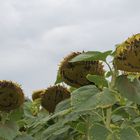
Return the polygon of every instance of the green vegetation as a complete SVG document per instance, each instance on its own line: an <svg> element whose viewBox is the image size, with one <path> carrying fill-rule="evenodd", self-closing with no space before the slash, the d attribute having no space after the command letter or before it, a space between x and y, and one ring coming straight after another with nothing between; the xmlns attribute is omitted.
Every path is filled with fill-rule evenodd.
<svg viewBox="0 0 140 140"><path fill-rule="evenodd" d="M140 34L136 34L117 46L116 51L96 52L98 51L82 52L75 52L67 56L61 63L58 71L57 78L54 86L32 92L32 100L24 98L22 89L15 83L7 81L0 81L0 140L140 140L140 67ZM108 57L110 57L108 62Z"/></svg>

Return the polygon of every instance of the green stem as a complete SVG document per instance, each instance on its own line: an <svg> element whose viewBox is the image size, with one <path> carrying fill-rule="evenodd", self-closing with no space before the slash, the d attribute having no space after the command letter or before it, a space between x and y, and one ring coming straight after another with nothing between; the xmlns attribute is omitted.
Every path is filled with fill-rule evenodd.
<svg viewBox="0 0 140 140"><path fill-rule="evenodd" d="M86 135L86 140L90 140L89 137L89 126L88 124Z"/></svg>
<svg viewBox="0 0 140 140"><path fill-rule="evenodd" d="M113 73L112 69L107 61L105 61L105 62L109 69L112 75L113 75Z"/></svg>
<svg viewBox="0 0 140 140"><path fill-rule="evenodd" d="M115 68L114 67L114 71L113 72L109 64L106 62L106 63L108 66L112 74L111 82L109 88L111 90L113 90L115 85L116 77L117 74L115 73L117 72ZM106 111L106 126L109 130L110 128L111 119L112 111L112 106L110 106Z"/></svg>
<svg viewBox="0 0 140 140"><path fill-rule="evenodd" d="M112 107L111 107L107 109L106 120L106 126L109 130L110 129L111 117L112 111Z"/></svg>
<svg viewBox="0 0 140 140"><path fill-rule="evenodd" d="M137 109L137 107L129 106L121 106L119 107L112 112L112 114L113 114L119 110L125 108Z"/></svg>
<svg viewBox="0 0 140 140"><path fill-rule="evenodd" d="M90 123L89 119L88 118L86 121L86 132L84 138L84 140L91 140L89 139L89 135Z"/></svg>

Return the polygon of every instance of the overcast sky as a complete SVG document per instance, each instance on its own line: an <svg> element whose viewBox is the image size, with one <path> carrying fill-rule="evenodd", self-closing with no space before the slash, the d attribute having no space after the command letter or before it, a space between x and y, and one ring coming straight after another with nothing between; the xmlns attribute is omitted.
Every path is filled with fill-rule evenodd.
<svg viewBox="0 0 140 140"><path fill-rule="evenodd" d="M47 87L53 84L55 80L59 62L61 61L63 57L73 51L80 51L84 50L97 51L103 51L116 48L113 46L119 43L126 39L130 36L136 33L139 33L140 27L140 0L0 0L0 75L1 79L12 80L21 84L24 91L26 95L30 96L32 91L38 89Z"/></svg>

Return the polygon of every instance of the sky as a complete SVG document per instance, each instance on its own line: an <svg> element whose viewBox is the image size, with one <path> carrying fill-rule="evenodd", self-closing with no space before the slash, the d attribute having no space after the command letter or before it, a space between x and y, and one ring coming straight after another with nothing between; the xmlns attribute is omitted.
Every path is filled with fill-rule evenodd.
<svg viewBox="0 0 140 140"><path fill-rule="evenodd" d="M56 77L58 66L64 57L68 54L74 51L104 51L112 49L114 50L116 44L120 43L132 35L140 32L140 10L139 6L140 4L140 0L70 0L0 0L0 74L1 80L11 80L20 84L22 88L26 95L30 97L33 90L36 90L49 87L49 86L54 84Z"/></svg>

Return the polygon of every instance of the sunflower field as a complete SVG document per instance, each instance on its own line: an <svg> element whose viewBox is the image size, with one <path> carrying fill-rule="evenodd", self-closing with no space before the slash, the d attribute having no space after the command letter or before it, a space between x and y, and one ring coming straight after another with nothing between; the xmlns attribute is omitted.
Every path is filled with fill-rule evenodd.
<svg viewBox="0 0 140 140"><path fill-rule="evenodd" d="M59 64L56 80L53 85L47 88L43 88L32 92L32 99L26 97L20 85L12 81L0 80L0 140L140 140L140 34L136 34L119 44L117 44L115 50L110 50L103 52L96 51L78 52L72 52L66 56L64 58Z"/></svg>

